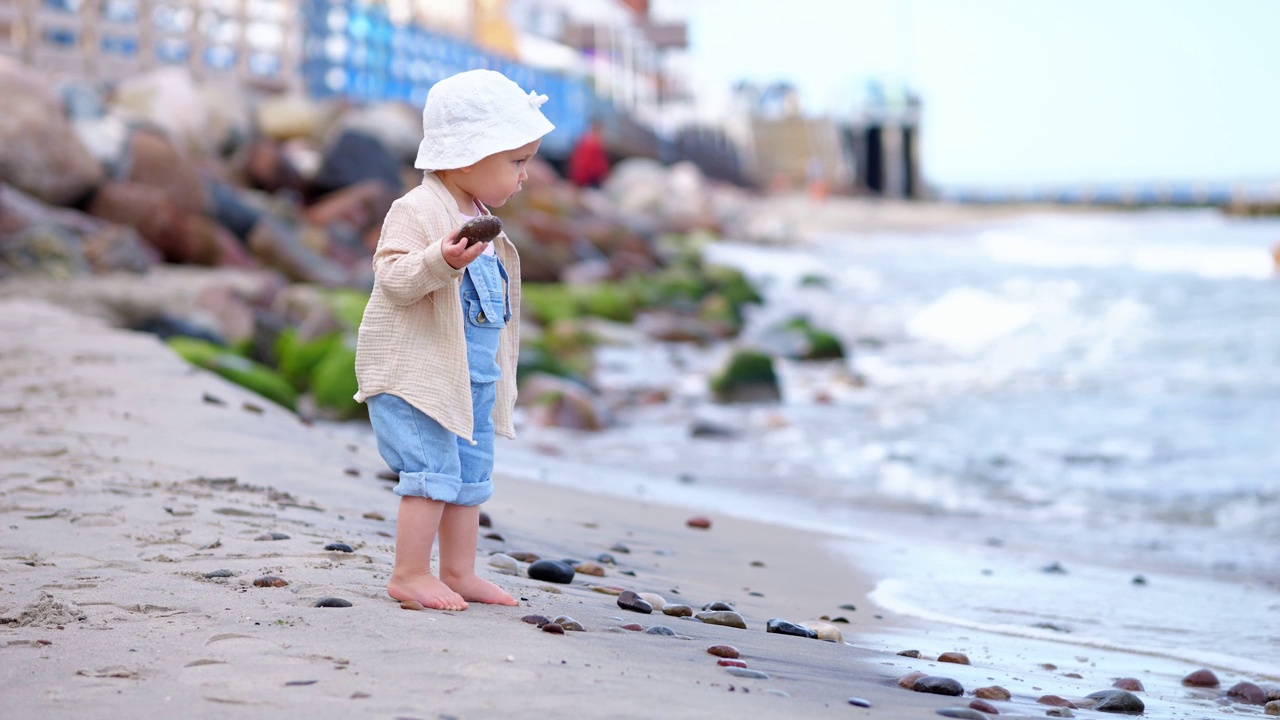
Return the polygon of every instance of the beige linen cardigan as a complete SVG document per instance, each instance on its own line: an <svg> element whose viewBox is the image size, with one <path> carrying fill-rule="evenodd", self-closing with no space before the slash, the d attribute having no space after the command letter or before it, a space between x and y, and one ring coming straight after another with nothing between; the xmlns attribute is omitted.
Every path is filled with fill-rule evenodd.
<svg viewBox="0 0 1280 720"><path fill-rule="evenodd" d="M434 173L426 173L421 184L395 201L385 217L373 261L375 282L359 328L355 366L358 388L355 398L359 403L380 392L396 395L428 415L454 434L473 442L473 415L462 306L458 291L464 271L452 268L443 258L442 243L465 219L452 196ZM494 249L507 271L511 317L500 333L497 361L501 371L492 415L496 433L512 439L515 435L512 418L516 395L516 368L519 350L520 268L516 248L502 233L494 241Z"/></svg>

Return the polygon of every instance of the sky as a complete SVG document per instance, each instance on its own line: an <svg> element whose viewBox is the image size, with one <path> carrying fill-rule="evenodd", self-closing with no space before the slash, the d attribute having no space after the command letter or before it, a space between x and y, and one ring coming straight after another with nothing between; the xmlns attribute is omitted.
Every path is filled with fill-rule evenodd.
<svg viewBox="0 0 1280 720"><path fill-rule="evenodd" d="M765 83L787 81L798 87L807 114L849 113L871 79L913 89L923 100L921 145L925 178L941 187L1018 187L1108 183L1280 181L1280 0L690 0L690 60L703 84L724 88L743 78Z"/></svg>

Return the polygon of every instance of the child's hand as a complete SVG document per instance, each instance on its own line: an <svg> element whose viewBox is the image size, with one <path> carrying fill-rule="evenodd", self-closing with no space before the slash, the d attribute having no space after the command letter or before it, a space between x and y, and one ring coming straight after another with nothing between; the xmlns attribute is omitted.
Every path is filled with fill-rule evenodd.
<svg viewBox="0 0 1280 720"><path fill-rule="evenodd" d="M467 266L485 250L486 243L475 243L471 247L467 247L465 239L459 239L458 235L461 228L458 228L447 238L442 243L442 253L447 263L452 267L459 270Z"/></svg>

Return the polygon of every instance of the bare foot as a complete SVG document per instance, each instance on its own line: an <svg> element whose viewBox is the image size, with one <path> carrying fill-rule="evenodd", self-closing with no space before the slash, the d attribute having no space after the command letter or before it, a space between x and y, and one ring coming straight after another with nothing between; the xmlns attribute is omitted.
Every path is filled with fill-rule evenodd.
<svg viewBox="0 0 1280 720"><path fill-rule="evenodd" d="M393 598L400 601L413 600L428 608L440 610L466 610L467 604L464 598L439 579L428 573L404 577L393 574L387 586L387 592Z"/></svg>
<svg viewBox="0 0 1280 720"><path fill-rule="evenodd" d="M518 605L518 601L503 589L472 574L456 577L451 577L446 581L448 586L458 593L466 601L481 603L514 606Z"/></svg>

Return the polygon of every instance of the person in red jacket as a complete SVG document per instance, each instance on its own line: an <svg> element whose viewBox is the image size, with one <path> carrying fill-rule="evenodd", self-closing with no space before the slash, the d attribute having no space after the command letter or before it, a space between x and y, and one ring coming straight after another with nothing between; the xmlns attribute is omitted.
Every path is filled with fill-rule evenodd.
<svg viewBox="0 0 1280 720"><path fill-rule="evenodd" d="M571 182L580 187L599 188L610 172L610 163L603 142L600 121L593 121L579 139L572 152L569 161L569 174Z"/></svg>

